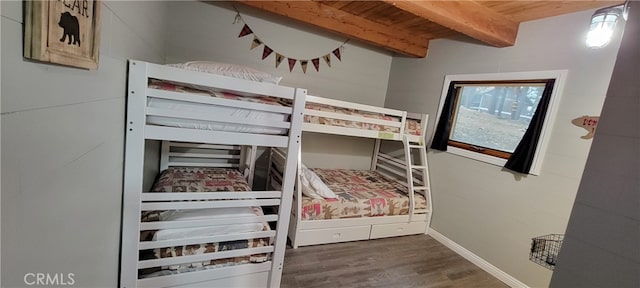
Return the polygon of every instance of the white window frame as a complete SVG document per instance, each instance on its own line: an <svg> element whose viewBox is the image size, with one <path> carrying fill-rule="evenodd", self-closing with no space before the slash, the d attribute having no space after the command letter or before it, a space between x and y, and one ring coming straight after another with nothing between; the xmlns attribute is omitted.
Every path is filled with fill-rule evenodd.
<svg viewBox="0 0 640 288"><path fill-rule="evenodd" d="M534 175L539 175L541 171L543 159L546 152L553 126L555 122L560 99L563 92L568 72L567 70L549 70L545 71L515 72L473 74L446 75L445 78L437 115L440 117L451 81L509 81L539 79L555 79L554 87L552 92L549 106L545 117L542 132L538 144L533 162L529 174ZM475 152L448 145L446 152L453 154L499 166L504 166L507 160L502 158Z"/></svg>

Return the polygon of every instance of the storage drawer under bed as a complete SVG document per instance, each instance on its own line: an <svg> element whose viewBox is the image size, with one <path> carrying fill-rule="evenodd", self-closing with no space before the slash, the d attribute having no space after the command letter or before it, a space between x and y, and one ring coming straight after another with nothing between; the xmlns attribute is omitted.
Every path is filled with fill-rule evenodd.
<svg viewBox="0 0 640 288"><path fill-rule="evenodd" d="M411 222L407 223L402 223L382 224L372 225L370 236L370 239L410 235L425 233L427 225L427 222Z"/></svg>
<svg viewBox="0 0 640 288"><path fill-rule="evenodd" d="M344 242L350 241L365 240L369 239L371 228L370 224L365 226L356 226L324 229L304 230L300 230L297 232L296 239L301 246L331 243Z"/></svg>

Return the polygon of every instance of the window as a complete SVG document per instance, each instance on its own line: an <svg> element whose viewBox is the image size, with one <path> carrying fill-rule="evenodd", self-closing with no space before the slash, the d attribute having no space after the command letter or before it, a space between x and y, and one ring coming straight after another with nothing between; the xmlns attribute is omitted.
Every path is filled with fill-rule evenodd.
<svg viewBox="0 0 640 288"><path fill-rule="evenodd" d="M547 134L555 113L555 103L567 71L546 71L539 72L462 75L450 75L446 77L441 101L440 118L432 144L432 148L446 151L463 156L506 167L517 172L538 175L542 159L537 155L543 155L546 145Z"/></svg>

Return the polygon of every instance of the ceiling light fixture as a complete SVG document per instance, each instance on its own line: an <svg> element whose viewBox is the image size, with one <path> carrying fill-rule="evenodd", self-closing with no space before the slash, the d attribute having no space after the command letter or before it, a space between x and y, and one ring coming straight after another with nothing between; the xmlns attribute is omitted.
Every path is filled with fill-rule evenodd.
<svg viewBox="0 0 640 288"><path fill-rule="evenodd" d="M617 22L619 21L621 17L625 20L627 19L629 7L629 1L627 1L623 4L604 8L595 11L591 18L589 30L586 40L586 45L591 48L602 48L608 44L613 36Z"/></svg>

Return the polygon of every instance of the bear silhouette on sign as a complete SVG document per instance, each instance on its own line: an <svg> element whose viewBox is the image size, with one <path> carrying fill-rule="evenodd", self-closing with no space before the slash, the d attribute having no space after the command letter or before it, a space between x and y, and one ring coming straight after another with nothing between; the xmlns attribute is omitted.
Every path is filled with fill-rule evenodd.
<svg viewBox="0 0 640 288"><path fill-rule="evenodd" d="M66 44L72 45L72 37L73 39L73 45L78 44L76 45L80 46L80 30L79 23L77 17L72 15L68 12L63 12L65 13L61 13L61 17L59 22L59 26L63 28L63 35L59 42L64 42L68 36L68 43Z"/></svg>

